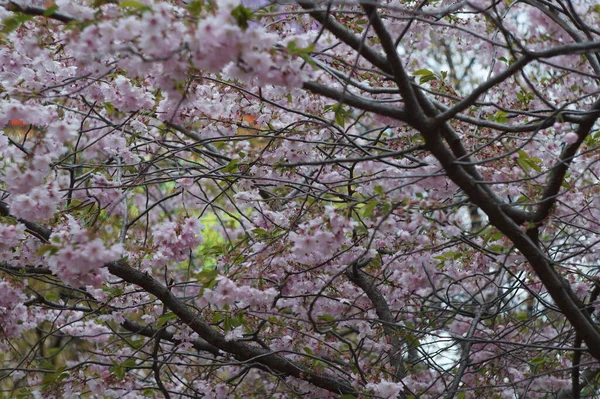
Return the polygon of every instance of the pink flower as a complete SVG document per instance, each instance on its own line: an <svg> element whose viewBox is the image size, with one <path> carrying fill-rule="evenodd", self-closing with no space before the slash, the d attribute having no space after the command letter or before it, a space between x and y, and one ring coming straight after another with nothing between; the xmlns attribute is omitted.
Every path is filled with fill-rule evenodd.
<svg viewBox="0 0 600 399"><path fill-rule="evenodd" d="M571 145L575 143L579 140L579 136L575 132L571 132L569 133L568 133L564 136L562 141L568 144L569 145Z"/></svg>
<svg viewBox="0 0 600 399"><path fill-rule="evenodd" d="M16 337L29 327L28 319L29 317L29 313L26 307L22 304L27 298L20 288L15 287L5 281L0 280L0 292L2 292L2 296L0 296L0 326L2 326L0 332L7 337Z"/></svg>
<svg viewBox="0 0 600 399"><path fill-rule="evenodd" d="M379 383L371 383L367 384L367 389L371 390L377 398L383 398L388 399L397 398L399 394L403 391L403 384L390 381L381 380Z"/></svg>
<svg viewBox="0 0 600 399"><path fill-rule="evenodd" d="M10 225L0 223L0 251L4 251L17 244L21 240L25 239L25 228L24 224Z"/></svg>
<svg viewBox="0 0 600 399"><path fill-rule="evenodd" d="M109 273L103 266L107 263L118 260L122 255L122 246L118 244L107 247L100 238L90 239L88 232L71 218L67 225L56 230L51 237L51 242L56 246L57 250L47 256L47 262L50 269L65 282L72 286L84 286L89 285L96 288L103 284Z"/></svg>

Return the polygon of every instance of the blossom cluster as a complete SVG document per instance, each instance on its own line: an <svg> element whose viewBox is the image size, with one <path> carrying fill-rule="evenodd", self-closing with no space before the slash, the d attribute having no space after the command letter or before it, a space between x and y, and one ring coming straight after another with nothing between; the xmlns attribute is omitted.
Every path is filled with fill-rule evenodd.
<svg viewBox="0 0 600 399"><path fill-rule="evenodd" d="M8 250L12 247L16 246L21 240L25 239L25 226L20 223L14 225L10 225L2 223L0 223L0 259L4 260L8 260L12 258L12 254Z"/></svg>
<svg viewBox="0 0 600 399"><path fill-rule="evenodd" d="M52 172L51 167L52 162L62 156L66 150L66 146L75 135L76 129L72 121L60 121L56 120L45 124L45 131L28 142L21 148L14 146L8 146L8 138L0 133L0 162L3 166L0 176L0 181L6 185L6 189L11 195L7 202L11 206L13 215L17 217L32 221L39 221L51 218L54 214L62 196L59 191L64 183L64 174L58 173L55 179L51 177ZM23 109L28 112L38 113L46 111L35 107L22 107L20 103L13 101L0 101L0 107L17 117L22 117L27 121L43 123L38 116L32 117L28 115L22 114ZM21 109L17 112L10 110L14 109Z"/></svg>
<svg viewBox="0 0 600 399"><path fill-rule="evenodd" d="M209 288L205 289L202 296L198 301L202 304L208 304L215 305L218 309L226 305L236 305L241 308L248 306L270 306L277 294L277 290L273 288L269 288L265 290L257 289L247 285L239 285L231 279L223 276L219 276L215 287L211 289Z"/></svg>
<svg viewBox="0 0 600 399"><path fill-rule="evenodd" d="M298 69L299 65L283 53L278 54L273 48L280 38L258 26L246 27L246 23L238 21L233 15L240 5L226 0L216 1L214 13L199 18L196 23L184 22L183 9L161 2L154 3L139 15L119 17L119 8L111 3L103 7L104 20L85 28L77 38L68 45L67 49L80 64L91 71L107 71L106 63L111 61L107 56L113 56L118 66L133 76L145 77L149 73L155 76L154 83L176 96L176 82L184 80L191 64L203 72L216 73L226 70L229 75L249 81L255 79L262 84L272 84L296 87L301 85L303 76ZM119 77L115 83L119 95L110 95L124 111L151 107L153 98L148 92L144 92L132 85L129 78Z"/></svg>
<svg viewBox="0 0 600 399"><path fill-rule="evenodd" d="M28 297L20 289L6 281L0 279L0 291L2 294L0 297L0 333L8 338L19 336L21 332L34 326L29 322L29 312L27 308L23 303Z"/></svg>
<svg viewBox="0 0 600 399"><path fill-rule="evenodd" d="M51 244L45 257L50 270L68 284L74 287L87 286L98 287L105 282L109 272L104 266L108 263L119 260L123 255L123 248L121 244L115 244L107 247L100 238L94 238L87 229L83 228L79 222L68 215L66 223L55 230L51 237Z"/></svg>
<svg viewBox="0 0 600 399"><path fill-rule="evenodd" d="M152 253L151 259L145 259L143 264L148 267L161 267L172 261L182 261L186 259L190 256L190 252L203 242L201 231L202 227L197 218L192 217L188 217L179 222L173 222L167 221L155 227L152 235L154 244L156 251Z"/></svg>

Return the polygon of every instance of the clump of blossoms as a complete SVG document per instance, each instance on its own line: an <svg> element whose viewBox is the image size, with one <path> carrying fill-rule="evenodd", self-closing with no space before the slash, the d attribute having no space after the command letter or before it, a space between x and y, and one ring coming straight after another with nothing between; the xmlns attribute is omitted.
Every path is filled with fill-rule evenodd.
<svg viewBox="0 0 600 399"><path fill-rule="evenodd" d="M25 226L22 224L12 225L0 223L0 259L5 261L9 260L13 258L13 253L10 252L10 248L16 246L21 240L25 239Z"/></svg>
<svg viewBox="0 0 600 399"><path fill-rule="evenodd" d="M384 380L382 380L378 383L368 383L366 387L368 390L372 391L377 398L383 398L390 399L397 398L404 390L404 386L400 383L396 383Z"/></svg>
<svg viewBox="0 0 600 399"><path fill-rule="evenodd" d="M0 292L3 292L0 296L0 330L1 334L8 338L17 336L21 334L21 332L30 327L27 323L28 317L28 309L22 304L27 298L21 289L15 287L6 281L0 281Z"/></svg>
<svg viewBox="0 0 600 399"><path fill-rule="evenodd" d="M0 155L3 159L3 169L0 175L0 182L6 183L6 190L12 195L6 200L11 206L11 213L17 217L32 221L40 221L49 219L54 215L61 198L60 189L62 174L51 180L51 163L61 157L66 151L66 145L76 134L76 124L63 121L54 121L47 125L43 134L36 135L33 140L29 140L23 147L9 146L6 138L0 139L0 145L6 148L0 148ZM10 111L19 104L11 100L0 105L7 112L12 112L16 117L23 116L18 112ZM39 109L28 109L32 112L39 112Z"/></svg>
<svg viewBox="0 0 600 399"><path fill-rule="evenodd" d="M51 244L46 259L50 270L71 286L76 287L89 285L97 288L105 281L109 274L104 265L122 258L123 249L121 244L115 244L107 248L101 238L92 238L88 232L73 218L69 216L66 224L57 229L51 236Z"/></svg>
<svg viewBox="0 0 600 399"><path fill-rule="evenodd" d="M249 81L256 79L259 83L299 87L302 83L301 60L291 60L285 51L275 51L274 46L280 41L280 37L259 26L248 26L247 13L238 3L227 0L219 0L213 3L214 9L199 18L197 23L187 22L182 18L182 9L166 3L158 2L150 5L139 14L118 18L119 8L112 4L103 8L105 20L87 27L66 48L83 68L103 70L106 55L116 55L114 61L123 70L134 76L144 77L149 71L149 61L153 62L151 73L158 77L155 81L163 89L176 93L174 83L184 79L191 66L210 73L219 73L224 70L233 77ZM116 105L126 110L134 110L152 106L151 97L131 85L129 79L122 77L114 82L121 95L114 97ZM138 55L131 57L127 53ZM97 53L96 57L89 56Z"/></svg>
<svg viewBox="0 0 600 399"><path fill-rule="evenodd" d="M147 259L142 263L147 267L160 267L165 265L171 261L182 261L188 258L190 251L200 245L203 241L201 233L201 225L197 218L189 217L180 222L166 222L156 227L153 233L153 242L157 250L152 256L152 259Z"/></svg>
<svg viewBox="0 0 600 399"><path fill-rule="evenodd" d="M290 241L293 242L292 253L295 261L302 264L315 265L325 261L333 256L344 244L348 244L348 235L352 233L352 228L356 226L356 222L344 217L331 206L325 206L323 217L317 217L306 222L298 226L297 231L290 232ZM323 228L324 225L329 226L329 231Z"/></svg>
<svg viewBox="0 0 600 399"><path fill-rule="evenodd" d="M230 279L223 276L216 277L217 284L211 289L205 289L201 298L199 298L199 304L202 306L209 304L216 306L218 308L222 308L226 305L231 306L236 305L241 308L248 306L267 306L272 303L276 296L277 292L274 288L269 288L263 291L249 286L244 285L240 286Z"/></svg>
<svg viewBox="0 0 600 399"><path fill-rule="evenodd" d="M119 189L113 187L116 185L105 176L101 174L96 174L92 176L91 181L92 188L88 188L88 196L96 200L101 208L106 209L107 212L111 214L124 215L123 203L119 201L121 199L122 195Z"/></svg>

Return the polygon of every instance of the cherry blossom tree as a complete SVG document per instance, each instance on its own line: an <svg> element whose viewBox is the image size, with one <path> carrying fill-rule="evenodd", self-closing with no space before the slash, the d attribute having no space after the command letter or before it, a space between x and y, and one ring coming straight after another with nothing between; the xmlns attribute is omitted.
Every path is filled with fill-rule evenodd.
<svg viewBox="0 0 600 399"><path fill-rule="evenodd" d="M600 6L592 0L485 0L317 2L310 0L271 3L267 0L0 1L0 305L1 387L3 397L70 398L457 398L595 398L600 391L600 332L596 310L600 286L600 152Z"/></svg>

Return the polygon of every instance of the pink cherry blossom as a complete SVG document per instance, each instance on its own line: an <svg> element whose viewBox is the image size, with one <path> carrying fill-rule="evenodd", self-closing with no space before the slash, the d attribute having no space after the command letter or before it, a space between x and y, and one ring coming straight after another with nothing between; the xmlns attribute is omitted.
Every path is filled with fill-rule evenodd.
<svg viewBox="0 0 600 399"><path fill-rule="evenodd" d="M93 397L328 398L539 398L577 396L593 393L600 342L595 330L600 232L600 164L598 160L598 11L590 1L576 0L556 10L541 2L442 1L436 2L279 2L220 0L206 2L173 0L50 2L36 0L0 2L0 290L0 329L4 371L14 396L58 398Z"/></svg>
<svg viewBox="0 0 600 399"><path fill-rule="evenodd" d="M574 132L570 132L563 136L563 141L569 145L571 145L575 143L579 140L579 136Z"/></svg>

